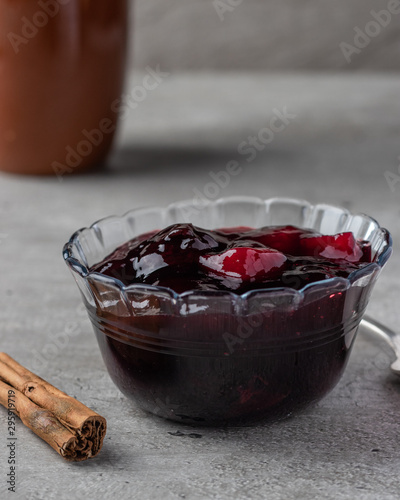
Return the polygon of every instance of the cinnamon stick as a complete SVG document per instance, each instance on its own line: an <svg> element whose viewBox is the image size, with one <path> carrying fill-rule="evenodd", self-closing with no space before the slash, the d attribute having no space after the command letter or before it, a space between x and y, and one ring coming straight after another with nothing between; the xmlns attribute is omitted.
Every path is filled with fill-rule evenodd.
<svg viewBox="0 0 400 500"><path fill-rule="evenodd" d="M13 400L15 409L13 411L21 418L22 422L46 442L68 461L82 461L97 455L101 449L106 431L106 420L75 399L69 396L25 368L5 353L0 353L0 404L8 408L9 390L14 390Z"/></svg>

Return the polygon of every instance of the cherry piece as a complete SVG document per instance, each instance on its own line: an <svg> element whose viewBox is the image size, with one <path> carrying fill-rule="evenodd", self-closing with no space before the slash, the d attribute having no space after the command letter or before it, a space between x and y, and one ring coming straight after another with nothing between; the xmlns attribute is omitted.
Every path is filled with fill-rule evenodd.
<svg viewBox="0 0 400 500"><path fill-rule="evenodd" d="M314 232L288 225L288 226L266 227L248 232L240 237L260 243L267 247L273 248L286 254L295 255L301 255L300 250L300 238L309 234L314 235Z"/></svg>
<svg viewBox="0 0 400 500"><path fill-rule="evenodd" d="M303 255L332 260L344 260L350 262L359 262L364 256L363 251L360 245L356 240L351 232L346 232L333 235L328 235L312 236L306 235L300 239L300 249Z"/></svg>
<svg viewBox="0 0 400 500"><path fill-rule="evenodd" d="M200 259L200 267L207 272L226 278L231 278L243 282L250 282L268 280L274 279L280 276L287 260L286 256L276 250L263 248L236 247L228 249L221 253L201 256Z"/></svg>

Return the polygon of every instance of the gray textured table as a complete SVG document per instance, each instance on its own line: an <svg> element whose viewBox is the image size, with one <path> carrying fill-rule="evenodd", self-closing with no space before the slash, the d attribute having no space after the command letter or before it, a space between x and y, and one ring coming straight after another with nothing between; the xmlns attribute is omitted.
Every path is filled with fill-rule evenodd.
<svg viewBox="0 0 400 500"><path fill-rule="evenodd" d="M144 414L122 396L106 374L90 325L81 308L78 292L61 257L61 247L73 231L101 217L142 205L165 204L206 191L214 173L224 170L228 160L238 158L243 168L218 195L291 196L336 204L371 214L392 231L395 242L400 240L400 182L389 186L384 173L397 174L400 161L400 76L227 74L170 75L124 118L110 165L96 173L78 176L37 178L0 175L0 328L1 348L62 389L86 403L108 419L109 428L103 451L94 461L68 465L18 421L17 426L17 494L7 493L6 412L0 409L0 498L32 499L103 498L172 499L326 499L398 499L400 487L400 380L390 373L391 352L382 341L359 334L344 379L323 401L298 417L272 425L224 429L190 429ZM395 328L400 321L400 259L396 251L376 286L369 308L369 314ZM249 155L238 155L237 146L266 127L276 110L285 111L296 116L248 163ZM127 84L127 92L142 81L143 74ZM184 436L171 435L179 429ZM202 434L194 440L189 433Z"/></svg>

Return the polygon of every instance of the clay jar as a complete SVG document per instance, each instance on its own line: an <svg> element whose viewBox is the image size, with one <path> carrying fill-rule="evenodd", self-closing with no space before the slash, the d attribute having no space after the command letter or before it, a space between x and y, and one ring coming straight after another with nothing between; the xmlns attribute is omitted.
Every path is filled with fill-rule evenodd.
<svg viewBox="0 0 400 500"><path fill-rule="evenodd" d="M22 174L55 174L59 176L76 172L101 163L105 158L110 148L117 123L117 115L113 102L121 95L125 66L127 39L128 0L0 0L0 170Z"/></svg>

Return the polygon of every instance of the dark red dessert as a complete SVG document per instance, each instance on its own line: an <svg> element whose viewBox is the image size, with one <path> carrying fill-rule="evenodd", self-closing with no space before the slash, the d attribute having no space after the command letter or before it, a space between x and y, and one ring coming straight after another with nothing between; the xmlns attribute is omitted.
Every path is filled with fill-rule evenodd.
<svg viewBox="0 0 400 500"><path fill-rule="evenodd" d="M256 229L244 227L219 229L214 231L201 229L190 224L176 224L157 232L148 233L135 238L119 248L102 262L94 266L91 270L118 279L126 285L133 283L140 283L168 287L179 293L191 290L226 290L241 294L252 289L286 287L298 289L309 283L334 277L347 277L352 272L371 261L371 252L369 243L356 240L350 231L333 235L322 235L312 230L301 229L291 226L267 227Z"/></svg>
<svg viewBox="0 0 400 500"><path fill-rule="evenodd" d="M367 242L357 241L350 232L326 236L313 231L290 226L255 229L246 227L228 228L211 231L198 228L190 224L176 224L165 229L142 235L121 246L91 270L116 279L125 284L159 285L180 293L191 290L195 292L176 296L168 290L143 286L122 289L114 280L88 279L96 301L96 307L89 310L101 351L109 372L117 386L142 408L163 417L195 425L247 424L253 420L285 417L319 399L334 387L344 369L376 275L373 268L361 269L371 261L371 249ZM363 278L359 284L345 278L358 269Z"/></svg>

